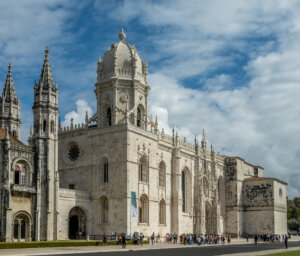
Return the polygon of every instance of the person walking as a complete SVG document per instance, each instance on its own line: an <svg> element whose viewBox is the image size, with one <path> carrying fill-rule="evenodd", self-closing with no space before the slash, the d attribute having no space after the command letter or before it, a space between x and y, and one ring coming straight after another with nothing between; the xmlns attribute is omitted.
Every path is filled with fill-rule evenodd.
<svg viewBox="0 0 300 256"><path fill-rule="evenodd" d="M288 237L289 236L285 235L285 239L284 240L285 244L285 248L288 249Z"/></svg>
<svg viewBox="0 0 300 256"><path fill-rule="evenodd" d="M154 231L151 236L151 240L152 246L154 244L155 236Z"/></svg>
<svg viewBox="0 0 300 256"><path fill-rule="evenodd" d="M140 235L140 243L142 247L143 245L143 240L144 236L141 232Z"/></svg>
<svg viewBox="0 0 300 256"><path fill-rule="evenodd" d="M126 236L123 232L121 240L122 242L122 248L126 248Z"/></svg>
<svg viewBox="0 0 300 256"><path fill-rule="evenodd" d="M254 238L255 242L255 245L257 245L258 239L258 235L256 234Z"/></svg>

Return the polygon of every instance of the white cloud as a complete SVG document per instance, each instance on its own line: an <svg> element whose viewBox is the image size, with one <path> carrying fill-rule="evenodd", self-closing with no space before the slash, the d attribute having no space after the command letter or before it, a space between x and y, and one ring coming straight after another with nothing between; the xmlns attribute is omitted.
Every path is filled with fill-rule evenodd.
<svg viewBox="0 0 300 256"><path fill-rule="evenodd" d="M160 126L170 132L173 122L179 131L179 135L193 138L194 133L200 134L202 127L206 128L208 137L216 146L217 150L224 154L241 156L250 162L264 166L266 176L275 177L289 182L288 191L289 195L299 195L300 191L298 180L299 172L298 158L299 152L297 143L300 139L299 131L300 127L299 119L300 107L298 103L300 96L300 76L298 71L300 64L300 50L298 50L299 34L299 7L295 1L286 2L254 1L225 2L215 1L176 2L171 5L169 1L158 4L140 4L134 1L127 1L116 12L122 13L117 19L129 21L137 18L146 26L156 26L159 32L155 31L151 36L154 42L155 56L160 56L162 65L158 69L152 67L153 72L149 77L149 82L152 87L149 100L150 112L158 115ZM208 72L221 66L234 66L235 56L219 54L229 49L241 52L249 57L249 62L242 65L250 80L247 87L234 84L234 78L227 74L217 74L210 79L202 79L203 89L187 89L180 79ZM264 41L246 41L251 37L258 40L265 37L271 37ZM137 11L125 12L129 9Z"/></svg>
<svg viewBox="0 0 300 256"><path fill-rule="evenodd" d="M74 110L65 114L62 124L63 127L70 126L71 119L73 119L73 124L80 124L85 123L86 112L87 112L89 117L91 117L93 112L91 108L86 101L81 99L76 101L76 110Z"/></svg>
<svg viewBox="0 0 300 256"><path fill-rule="evenodd" d="M0 60L0 64L6 66L8 61L12 61L19 66L22 66L24 72L30 69L28 64L34 64L40 61L41 53L46 45L54 45L57 47L64 42L70 40L71 34L67 32L68 26L64 23L70 16L71 12L65 6L71 3L66 0L63 4L60 0L46 1L38 1L34 0L30 1L22 1L12 0L10 1L1 1L0 4Z"/></svg>
<svg viewBox="0 0 300 256"><path fill-rule="evenodd" d="M158 114L159 125L170 134L173 122L181 137L186 136L192 141L195 133L200 134L202 127L206 129L208 139L214 142L216 150L229 155L239 155L252 163L264 166L266 176L275 177L289 182L288 191L290 196L299 194L299 162L300 152L298 147L300 124L299 120L300 108L299 102L300 94L300 52L299 48L300 30L300 6L298 1L230 1L187 1L171 1L149 2L136 0L119 2L113 8L107 3L95 1L95 7L107 12L110 19L129 26L137 20L146 33L142 35L137 32L131 38L128 32L127 40L132 43L140 44L149 61L151 91L149 101L149 110L153 115ZM41 47L51 43L59 51L60 44L73 38L75 33L68 33L67 19L72 16L69 8L63 8L71 3L58 7L62 1L43 2L39 1L1 1L0 6L0 65L6 65L10 58L17 58L13 61L24 66L23 73L29 68L28 62L35 63L38 59L38 67L41 68ZM96 100L86 102L92 97L92 81L95 76L95 66L89 65L80 69L78 63L74 64L61 58L61 65L54 72L59 80L77 86L70 97L69 91L60 85L60 104L65 111L69 111L64 117L63 125L69 125L70 119L74 118L74 124L84 122L86 109L90 116ZM236 84L236 79L232 75L235 68L243 70L247 76L246 84ZM182 81L192 77L203 85L201 89ZM76 102L76 111L71 111L69 101ZM233 69L232 73L225 73L229 69ZM245 60L237 63L241 59Z"/></svg>

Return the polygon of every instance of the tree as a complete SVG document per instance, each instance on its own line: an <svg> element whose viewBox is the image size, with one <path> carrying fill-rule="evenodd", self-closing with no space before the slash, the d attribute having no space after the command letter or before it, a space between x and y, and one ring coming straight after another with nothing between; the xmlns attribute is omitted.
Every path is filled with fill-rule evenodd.
<svg viewBox="0 0 300 256"><path fill-rule="evenodd" d="M291 231L299 231L300 229L300 219L291 219L289 220L288 221L288 229Z"/></svg>

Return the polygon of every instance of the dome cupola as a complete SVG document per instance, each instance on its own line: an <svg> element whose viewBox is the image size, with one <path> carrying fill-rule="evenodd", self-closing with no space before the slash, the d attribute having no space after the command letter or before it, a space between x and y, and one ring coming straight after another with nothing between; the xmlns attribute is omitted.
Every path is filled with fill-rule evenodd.
<svg viewBox="0 0 300 256"><path fill-rule="evenodd" d="M132 79L137 80L144 84L147 84L147 64L144 64L137 50L134 45L132 47L129 43L125 42L126 37L123 28L119 34L120 41L111 45L104 55L102 62L98 60L98 82L104 82L109 80L112 78L127 79L125 80Z"/></svg>

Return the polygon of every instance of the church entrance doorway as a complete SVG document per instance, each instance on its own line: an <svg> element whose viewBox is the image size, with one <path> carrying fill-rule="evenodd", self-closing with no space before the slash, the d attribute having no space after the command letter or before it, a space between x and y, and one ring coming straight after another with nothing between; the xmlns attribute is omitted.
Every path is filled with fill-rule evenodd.
<svg viewBox="0 0 300 256"><path fill-rule="evenodd" d="M205 211L205 221L206 233L209 234L213 234L213 228L212 217L213 219L212 212L212 208L209 202L206 202Z"/></svg>
<svg viewBox="0 0 300 256"><path fill-rule="evenodd" d="M86 216L84 212L81 208L76 206L71 209L69 215L69 239L84 239L86 235Z"/></svg>

